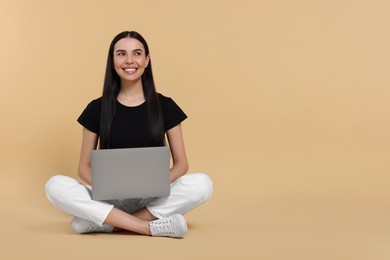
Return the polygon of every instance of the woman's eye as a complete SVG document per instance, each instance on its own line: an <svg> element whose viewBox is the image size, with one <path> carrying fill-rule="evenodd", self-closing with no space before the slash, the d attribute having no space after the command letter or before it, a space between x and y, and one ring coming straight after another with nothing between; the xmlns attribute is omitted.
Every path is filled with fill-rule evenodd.
<svg viewBox="0 0 390 260"><path fill-rule="evenodd" d="M138 52L133 53L136 55L134 56L137 56L142 55L140 54L142 53Z"/></svg>

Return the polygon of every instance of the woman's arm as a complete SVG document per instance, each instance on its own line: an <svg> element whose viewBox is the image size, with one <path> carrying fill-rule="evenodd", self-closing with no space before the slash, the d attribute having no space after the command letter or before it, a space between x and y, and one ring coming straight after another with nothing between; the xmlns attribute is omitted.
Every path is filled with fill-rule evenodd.
<svg viewBox="0 0 390 260"><path fill-rule="evenodd" d="M91 185L90 160L90 154L91 150L96 149L97 145L98 138L97 134L94 133L83 127L82 142L80 157L78 169L78 174L81 179L88 184Z"/></svg>
<svg viewBox="0 0 390 260"><path fill-rule="evenodd" d="M175 181L180 177L187 173L189 167L188 162L185 151L181 124L180 124L168 130L167 133L168 140L172 156L173 162L170 172L170 179L171 183Z"/></svg>

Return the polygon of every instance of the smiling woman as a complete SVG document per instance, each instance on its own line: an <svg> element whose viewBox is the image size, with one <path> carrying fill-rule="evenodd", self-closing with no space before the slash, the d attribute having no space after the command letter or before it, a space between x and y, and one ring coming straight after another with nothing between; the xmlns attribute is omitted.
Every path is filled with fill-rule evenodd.
<svg viewBox="0 0 390 260"><path fill-rule="evenodd" d="M102 109L100 129L100 148L110 148L109 139L111 128L111 124L115 110L117 101L127 106L135 106L145 102L147 107L149 125L154 147L164 145L164 133L162 117L159 99L157 95L152 71L152 67L148 45L145 39L138 33L133 31L129 32L125 31L117 35L113 40L110 46L107 60L106 73L102 98ZM127 70L135 70L134 74L125 71Z"/></svg>
<svg viewBox="0 0 390 260"><path fill-rule="evenodd" d="M46 183L46 192L49 200L60 209L75 217L72 223L72 228L76 233L111 232L115 230L127 230L147 235L177 237L183 237L187 232L187 225L183 215L208 200L212 192L212 182L208 176L202 173L190 174L186 175L188 165L182 133L181 123L188 117L173 100L156 92L152 71L151 62L148 46L144 38L136 32L130 31L119 33L112 41L108 54L105 78L102 97L91 101L77 120L84 127L78 172L79 176L86 184L81 183L67 176L54 176ZM169 146L173 161L170 171L171 192L168 197L101 201L91 200L91 185L90 152L98 147L105 149L165 146L165 134L168 139Z"/></svg>
<svg viewBox="0 0 390 260"><path fill-rule="evenodd" d="M143 46L141 42L136 39L132 38L123 38L115 44L114 59L114 63L115 69L121 79L122 88L127 85L138 84L143 84L140 81L142 75L149 62L149 54L145 56L145 51ZM125 95L123 89L120 94L124 95L126 98L126 93ZM127 97L131 97L128 94Z"/></svg>

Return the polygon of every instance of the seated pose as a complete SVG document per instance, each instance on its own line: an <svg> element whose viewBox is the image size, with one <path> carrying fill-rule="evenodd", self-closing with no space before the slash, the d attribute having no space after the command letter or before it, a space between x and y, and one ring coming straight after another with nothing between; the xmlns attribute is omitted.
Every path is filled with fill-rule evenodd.
<svg viewBox="0 0 390 260"><path fill-rule="evenodd" d="M78 119L83 128L81 151L78 169L78 174L85 184L66 176L59 175L51 177L46 184L46 193L49 201L58 208L74 217L70 227L77 233L108 232L126 230L146 235L158 236L183 237L187 232L187 225L183 215L208 200L212 192L212 182L208 176L202 173L187 174L188 164L183 140L181 122L188 117L172 99L156 92L152 72L151 60L147 43L141 35L133 31L126 31L117 35L112 41L109 49L102 97L96 99L89 103ZM173 161L170 171L171 193L168 197L98 201L92 200L91 195L90 151L99 147L105 149L164 146L166 135Z"/></svg>

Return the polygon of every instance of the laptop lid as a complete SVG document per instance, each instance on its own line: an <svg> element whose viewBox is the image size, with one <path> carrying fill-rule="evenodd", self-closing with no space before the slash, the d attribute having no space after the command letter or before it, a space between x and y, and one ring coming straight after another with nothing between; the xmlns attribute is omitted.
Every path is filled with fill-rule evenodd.
<svg viewBox="0 0 390 260"><path fill-rule="evenodd" d="M92 150L90 154L92 185L92 200L98 200L123 199L157 197L168 196L170 193L170 157L168 147L147 147L145 148L109 149L97 150Z"/></svg>

